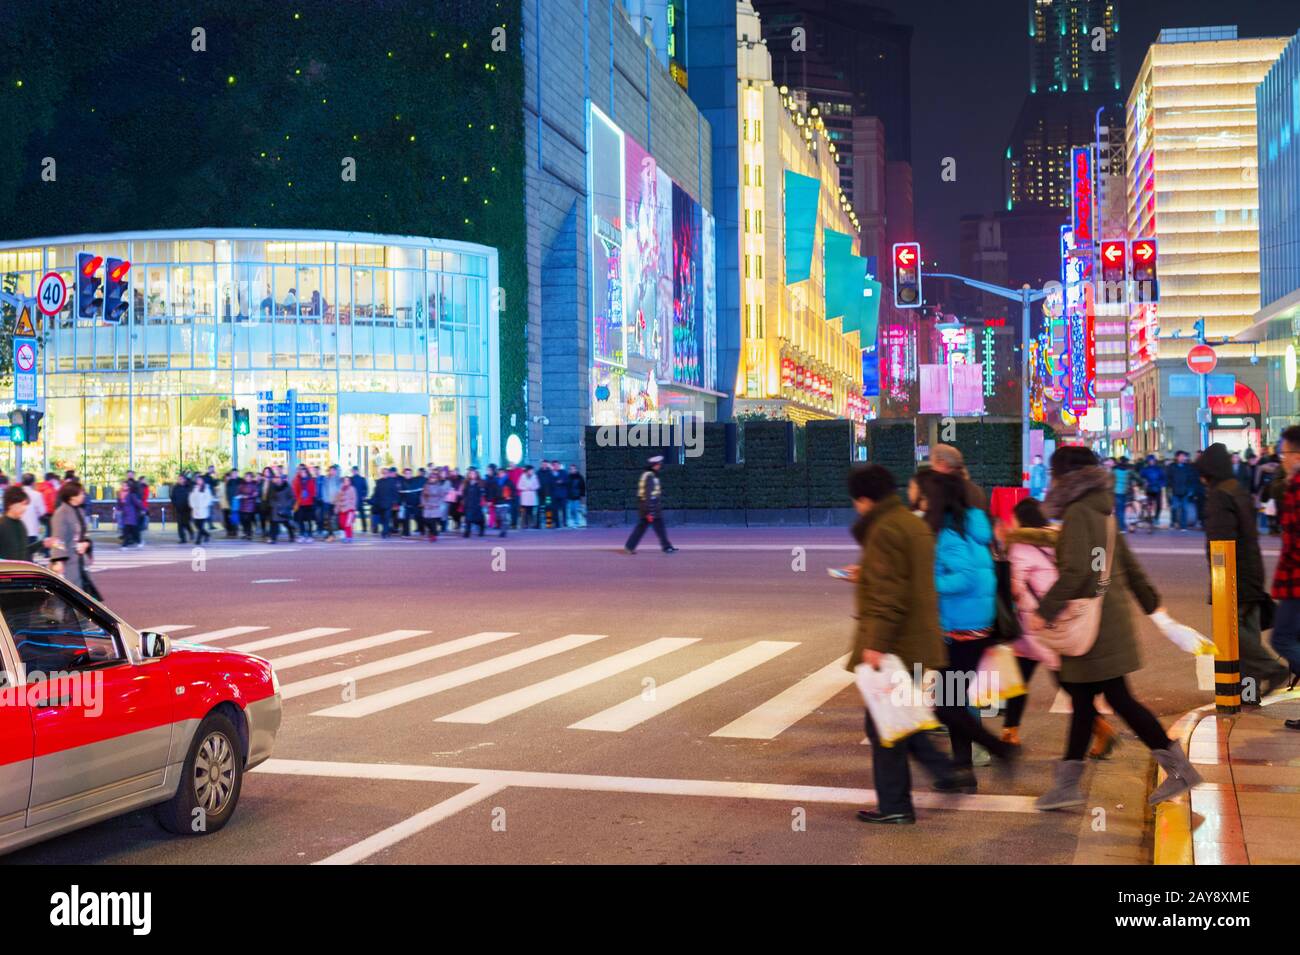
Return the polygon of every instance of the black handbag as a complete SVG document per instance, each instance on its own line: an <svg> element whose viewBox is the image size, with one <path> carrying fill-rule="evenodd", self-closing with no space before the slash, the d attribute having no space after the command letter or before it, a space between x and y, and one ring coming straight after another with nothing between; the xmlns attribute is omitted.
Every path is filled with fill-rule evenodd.
<svg viewBox="0 0 1300 955"><path fill-rule="evenodd" d="M994 560L997 581L996 596L996 616L994 626L994 635L998 643L1008 643L1016 641L1023 635L1011 588L1011 569L1010 560Z"/></svg>

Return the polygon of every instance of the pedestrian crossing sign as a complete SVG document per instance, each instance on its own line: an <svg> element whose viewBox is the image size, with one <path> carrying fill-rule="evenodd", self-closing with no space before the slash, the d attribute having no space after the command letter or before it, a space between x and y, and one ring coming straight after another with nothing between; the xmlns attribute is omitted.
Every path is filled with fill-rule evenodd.
<svg viewBox="0 0 1300 955"><path fill-rule="evenodd" d="M31 315L29 304L24 304L21 310L16 323L14 331L14 337L23 337L32 338L36 337Z"/></svg>

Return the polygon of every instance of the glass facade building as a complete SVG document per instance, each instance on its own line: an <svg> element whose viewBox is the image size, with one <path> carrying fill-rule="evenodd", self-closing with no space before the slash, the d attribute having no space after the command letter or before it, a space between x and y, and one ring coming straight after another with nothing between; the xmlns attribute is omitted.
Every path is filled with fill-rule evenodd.
<svg viewBox="0 0 1300 955"><path fill-rule="evenodd" d="M158 481L185 469L307 464L357 466L372 476L383 466L486 463L499 458L497 251L485 246L419 237L343 232L252 229L202 229L72 236L0 243L0 282L20 295L33 296L43 273L58 271L69 285L69 301L61 313L41 321L38 389L46 413L40 444L27 448L25 467L74 468L95 486L113 480L129 468ZM78 252L129 260L127 312L120 325L79 316L74 294ZM234 434L234 409L249 409L249 434ZM293 397L305 413L289 428L285 405Z"/></svg>

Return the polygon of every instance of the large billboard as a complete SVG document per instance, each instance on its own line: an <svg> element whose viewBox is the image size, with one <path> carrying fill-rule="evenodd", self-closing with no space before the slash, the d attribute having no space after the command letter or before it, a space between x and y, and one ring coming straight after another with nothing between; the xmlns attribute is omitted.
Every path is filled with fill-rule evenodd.
<svg viewBox="0 0 1300 955"><path fill-rule="evenodd" d="M590 109L589 169L591 230L592 386L592 422L601 425L661 419L660 385L674 385L713 390L716 384L716 325L715 222L686 190L661 171L654 157L593 105Z"/></svg>

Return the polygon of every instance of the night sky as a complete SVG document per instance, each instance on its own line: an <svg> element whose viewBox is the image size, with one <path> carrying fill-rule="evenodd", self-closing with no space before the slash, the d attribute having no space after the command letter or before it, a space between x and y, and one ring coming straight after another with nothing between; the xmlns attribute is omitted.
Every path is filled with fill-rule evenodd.
<svg viewBox="0 0 1300 955"><path fill-rule="evenodd" d="M937 258L944 269L958 269L958 222L961 214L993 211L1004 207L1003 158L1010 132L1028 88L1029 59L1026 0L874 0L880 6L893 11L898 21L915 26L912 51L913 111L913 170L918 236L925 245L927 260ZM1162 28L1237 24L1239 36L1293 36L1300 27L1300 4L1287 0L1120 0L1119 16L1122 64L1122 100L1126 97L1147 50ZM957 159L957 181L942 182L940 161L949 155Z"/></svg>

